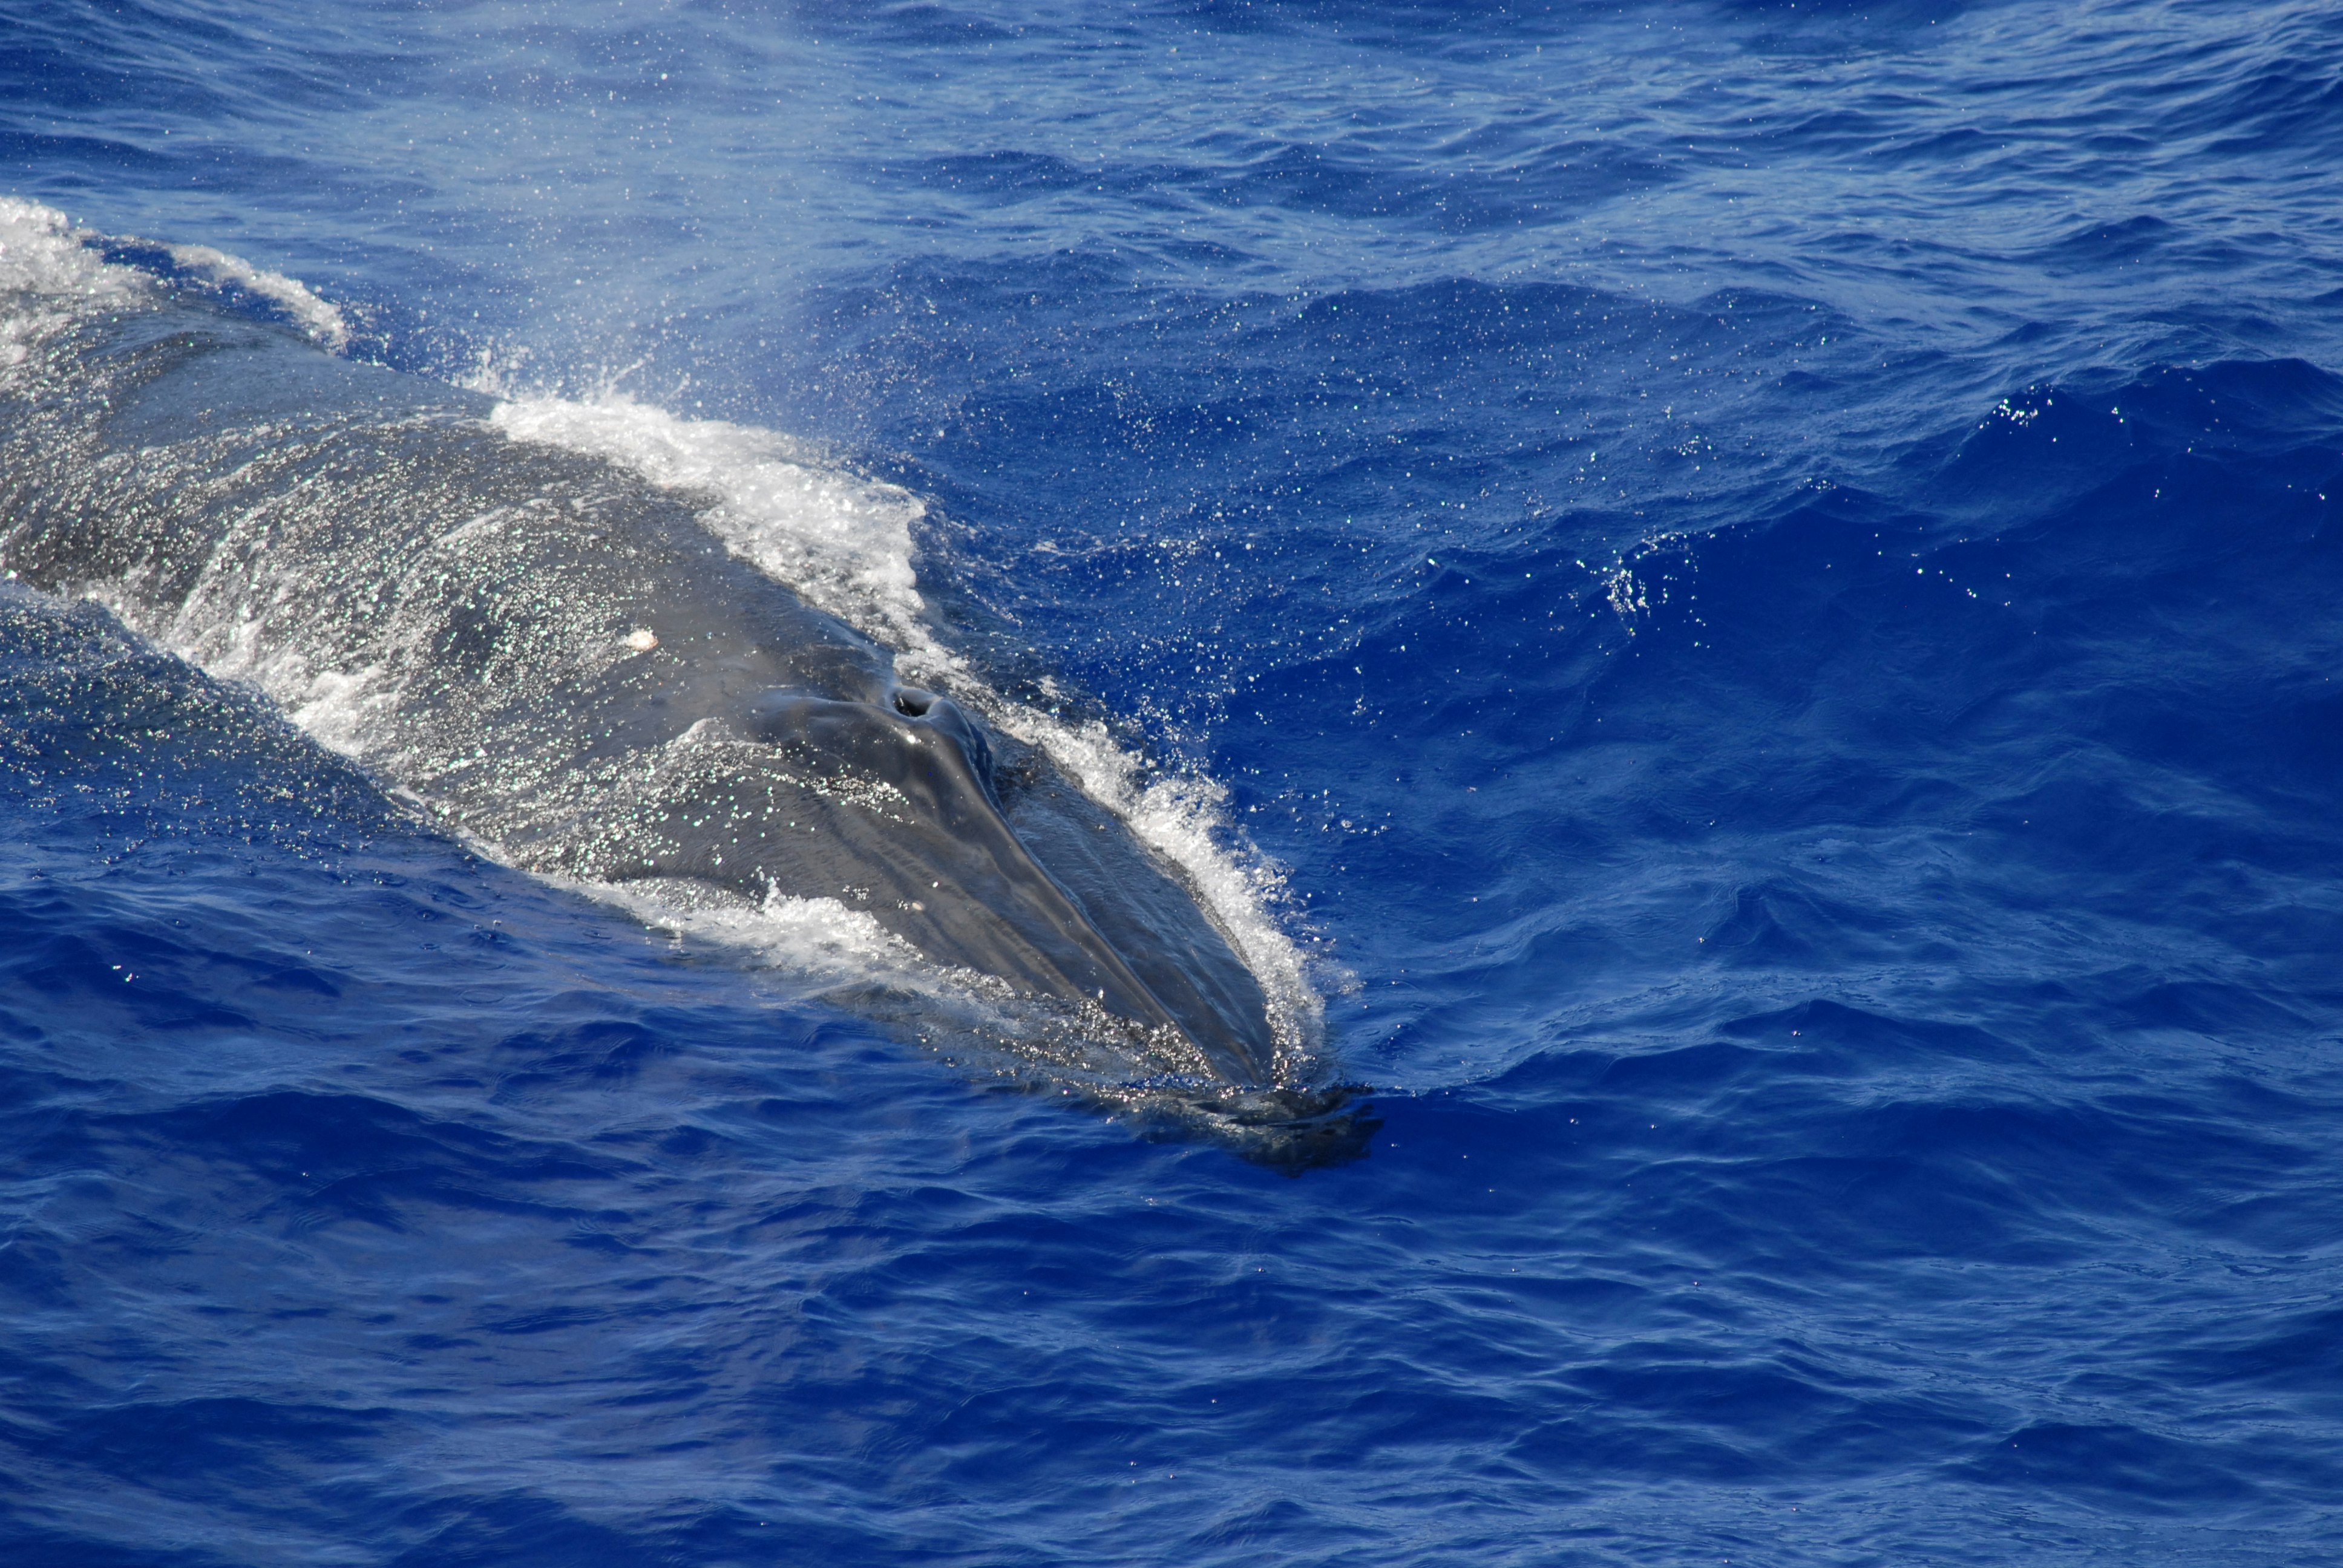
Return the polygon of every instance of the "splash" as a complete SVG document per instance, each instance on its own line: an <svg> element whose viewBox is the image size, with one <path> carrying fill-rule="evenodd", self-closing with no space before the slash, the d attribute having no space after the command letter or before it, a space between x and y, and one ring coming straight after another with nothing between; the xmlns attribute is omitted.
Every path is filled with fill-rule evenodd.
<svg viewBox="0 0 2343 1568"><path fill-rule="evenodd" d="M62 212L16 198L0 197L0 291L15 297L0 323L0 377L9 377L85 312L136 305L147 295L144 280L133 270L109 266L85 242L93 236L74 226Z"/></svg>
<svg viewBox="0 0 2343 1568"><path fill-rule="evenodd" d="M924 511L910 492L820 464L809 447L776 432L723 421L685 419L613 392L591 402L531 397L500 402L490 416L493 426L515 441L541 443L607 458L657 486L701 501L700 521L739 556L817 606L898 650L898 669L907 679L931 683L960 670L963 663L934 639L911 563L911 528Z"/></svg>
<svg viewBox="0 0 2343 1568"><path fill-rule="evenodd" d="M189 276L209 286L217 292L238 290L270 303L327 351L339 353L347 349L351 337L347 323L338 308L323 299L298 280L256 266L244 259L206 246L186 245L163 247L175 265Z"/></svg>

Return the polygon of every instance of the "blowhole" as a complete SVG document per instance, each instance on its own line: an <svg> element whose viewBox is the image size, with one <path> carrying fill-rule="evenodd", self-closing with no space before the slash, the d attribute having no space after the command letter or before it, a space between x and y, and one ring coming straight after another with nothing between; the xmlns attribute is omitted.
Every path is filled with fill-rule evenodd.
<svg viewBox="0 0 2343 1568"><path fill-rule="evenodd" d="M893 699L894 705L898 711L909 717L917 718L926 716L937 699L932 693L915 689L902 689L896 692Z"/></svg>

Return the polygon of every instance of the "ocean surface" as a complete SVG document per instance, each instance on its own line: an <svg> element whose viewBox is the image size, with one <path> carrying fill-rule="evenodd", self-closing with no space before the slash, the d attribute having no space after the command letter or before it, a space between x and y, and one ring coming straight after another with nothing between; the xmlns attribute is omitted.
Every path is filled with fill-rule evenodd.
<svg viewBox="0 0 2343 1568"><path fill-rule="evenodd" d="M135 307L207 312L482 398L505 436L601 454L734 527L799 542L801 591L881 582L869 615L1087 746L1089 787L1208 897L1330 1081L1371 1089L1357 1157L1286 1162L1056 1080L945 999L873 1010L851 930L812 915L687 915L518 870L352 761L341 720L223 642L13 583L0 588L0 1559L19 1568L835 1564L2316 1564L2343 1560L2343 26L2318 4L1135 4L21 0L0 14L0 395L63 396L103 368L55 349L74 323Z"/></svg>

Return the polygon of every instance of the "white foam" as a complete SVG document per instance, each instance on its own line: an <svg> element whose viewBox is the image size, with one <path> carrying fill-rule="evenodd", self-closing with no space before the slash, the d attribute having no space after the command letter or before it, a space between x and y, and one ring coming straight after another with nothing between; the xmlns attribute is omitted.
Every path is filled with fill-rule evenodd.
<svg viewBox="0 0 2343 1568"><path fill-rule="evenodd" d="M143 280L127 269L108 265L85 242L94 236L75 227L64 214L36 203L0 196L0 292L14 296L0 312L0 372L15 368L86 311L131 305L145 294Z"/></svg>
<svg viewBox="0 0 2343 1568"><path fill-rule="evenodd" d="M817 984L887 980L899 984L933 980L934 971L910 945L888 931L870 915L829 898L799 898L770 891L760 902L701 882L655 879L612 884L549 877L598 900L622 909L653 930L746 951Z"/></svg>
<svg viewBox="0 0 2343 1568"><path fill-rule="evenodd" d="M549 397L513 397L497 405L490 421L511 439L545 444L606 457L659 487L703 499L702 522L735 553L816 605L899 650L899 669L908 678L935 681L961 664L933 639L911 563L911 528L924 513L920 503L906 490L820 464L804 447L775 432L719 420L685 419L614 392L586 402Z"/></svg>
<svg viewBox="0 0 2343 1568"><path fill-rule="evenodd" d="M85 244L89 232L76 229L64 214L36 203L0 196L0 288L51 297L101 296L127 286L122 269L109 266Z"/></svg>
<svg viewBox="0 0 2343 1568"><path fill-rule="evenodd" d="M217 286L231 284L276 304L320 346L337 354L346 348L350 338L347 322L341 312L297 279L260 268L239 257L206 246L186 245L165 247L176 266Z"/></svg>
<svg viewBox="0 0 2343 1568"><path fill-rule="evenodd" d="M45 308L17 308L0 320L0 364L20 363L33 341L71 320L75 308L121 308L153 297L153 281L134 268L106 262L94 245L105 236L75 225L61 211L19 198L0 197L0 290L45 302ZM323 347L337 353L347 347L350 332L340 311L300 282L206 245L159 246L186 275L215 288L232 286L272 302Z"/></svg>
<svg viewBox="0 0 2343 1568"><path fill-rule="evenodd" d="M287 621L298 621L300 603L314 588L297 573L281 569L264 553L254 567L226 577L206 571L177 608L159 617L150 609L136 576L82 585L83 596L105 607L122 621L218 678L248 685L267 695L298 728L328 749L361 762L377 749L380 711L396 699L396 689L377 665L352 670L317 664L300 638L274 635Z"/></svg>

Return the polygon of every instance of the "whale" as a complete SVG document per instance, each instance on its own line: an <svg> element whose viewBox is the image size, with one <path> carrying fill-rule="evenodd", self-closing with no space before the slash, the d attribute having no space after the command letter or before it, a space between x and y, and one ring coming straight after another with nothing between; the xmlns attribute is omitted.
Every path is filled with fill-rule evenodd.
<svg viewBox="0 0 2343 1568"><path fill-rule="evenodd" d="M432 819L518 869L608 888L696 889L737 900L830 900L936 967L1014 999L1037 1000L1119 1040L1140 1069L1247 1091L1292 1090L1268 993L1190 879L1035 746L986 719L981 691L903 679L897 650L752 564L706 526L704 503L593 453L513 438L493 424L496 398L325 350L290 326L155 289L47 324L0 367L0 569L45 594L97 599L130 627L216 674L252 684ZM1312 1115L1326 1104L1287 1096L1284 1111Z"/></svg>

